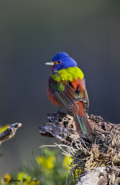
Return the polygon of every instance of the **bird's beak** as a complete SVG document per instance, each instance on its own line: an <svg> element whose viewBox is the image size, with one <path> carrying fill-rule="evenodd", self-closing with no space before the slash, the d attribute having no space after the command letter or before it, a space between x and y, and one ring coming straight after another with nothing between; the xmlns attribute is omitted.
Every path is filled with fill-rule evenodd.
<svg viewBox="0 0 120 185"><path fill-rule="evenodd" d="M44 63L47 65L55 66L53 65L55 65L53 61L49 61L49 62Z"/></svg>

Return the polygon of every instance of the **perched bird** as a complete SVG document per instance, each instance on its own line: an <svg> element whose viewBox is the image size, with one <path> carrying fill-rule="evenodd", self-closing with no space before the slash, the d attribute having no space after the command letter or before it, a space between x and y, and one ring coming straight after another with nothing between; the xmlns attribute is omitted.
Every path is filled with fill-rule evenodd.
<svg viewBox="0 0 120 185"><path fill-rule="evenodd" d="M91 133L91 128L88 121L87 116L89 105L89 101L85 85L84 75L82 71L77 67L77 64L75 60L70 57L67 53L63 52L59 52L54 56L52 60L46 63L46 65L51 65L51 73L48 80L47 91L48 96L52 103L61 107L65 108L71 116L73 116L75 121L76 127L77 132L84 133L82 134L87 134Z"/></svg>

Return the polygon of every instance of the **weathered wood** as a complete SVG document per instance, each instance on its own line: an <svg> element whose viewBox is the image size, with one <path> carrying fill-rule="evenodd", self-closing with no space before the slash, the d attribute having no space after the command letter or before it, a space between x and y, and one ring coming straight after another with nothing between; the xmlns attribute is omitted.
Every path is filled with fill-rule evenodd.
<svg viewBox="0 0 120 185"><path fill-rule="evenodd" d="M114 170L110 170L110 168L106 167L99 167L93 170L91 170L88 172L83 176L82 176L76 185L108 185L109 182L109 185L118 185L120 181L120 177L117 177L116 179L116 172Z"/></svg>
<svg viewBox="0 0 120 185"><path fill-rule="evenodd" d="M70 144L72 140L75 136L79 138L80 137L78 133L76 131L75 123L72 116L71 116L67 114L67 115L61 112L56 113L58 114L48 114L47 117L47 123L46 121L45 125L41 125L39 128L39 133L44 136L53 137L54 137L59 140L63 142L64 143ZM90 115L88 120L89 120L91 127L96 135L98 130L101 133L110 133L113 128L118 130L119 129L120 131L120 124L113 124L109 122L104 120L101 116ZM83 138L85 137L84 135Z"/></svg>
<svg viewBox="0 0 120 185"><path fill-rule="evenodd" d="M120 185L120 124L114 124L109 122L105 120L100 116L90 115L88 119L92 128L93 132L93 137L88 137L87 135L79 134L76 131L75 123L72 116L65 114L61 112L56 113L58 114L49 114L47 117L47 122L43 125L39 127L39 131L41 135L45 136L54 137L68 146L67 151L72 159L72 163L71 167L70 176L74 173L76 169L82 169L82 170L78 184L83 185L89 184L90 185L95 185L99 184L100 185L106 184L113 185L111 184ZM101 170L103 171L101 174Z"/></svg>
<svg viewBox="0 0 120 185"><path fill-rule="evenodd" d="M5 141L9 139L14 136L18 128L22 126L22 124L20 123L13 123L15 124L11 124L6 130L1 133L0 134L0 144Z"/></svg>

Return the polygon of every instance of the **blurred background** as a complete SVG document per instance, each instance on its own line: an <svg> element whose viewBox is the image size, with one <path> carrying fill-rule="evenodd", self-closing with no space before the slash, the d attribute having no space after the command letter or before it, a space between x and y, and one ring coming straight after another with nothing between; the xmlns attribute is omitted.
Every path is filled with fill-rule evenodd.
<svg viewBox="0 0 120 185"><path fill-rule="evenodd" d="M32 150L36 150L39 155L40 151L38 147L44 144L53 144L54 139L40 137L38 129L39 125L45 124L46 118L46 114L55 112L57 108L51 104L47 96L46 90L48 77L50 73L50 67L44 65L44 63L51 59L58 52L62 51L66 52L77 61L78 65L83 71L85 75L86 82L90 103L90 108L89 113L99 115L108 120L114 123L120 123L120 115L119 111L120 107L120 39L120 0L102 0L98 1L94 0L38 0L15 0L7 1L1 0L0 3L0 125L3 126L7 124L11 124L17 122L21 122L23 125L17 132L14 138L4 143L0 146L0 151L5 155L0 160L0 178L5 172L9 173L13 171L17 171L21 166L23 160L29 163L31 162Z"/></svg>

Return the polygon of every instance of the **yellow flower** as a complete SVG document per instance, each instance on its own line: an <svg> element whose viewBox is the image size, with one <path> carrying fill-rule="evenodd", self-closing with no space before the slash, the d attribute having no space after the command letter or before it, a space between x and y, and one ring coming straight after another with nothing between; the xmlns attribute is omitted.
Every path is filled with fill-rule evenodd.
<svg viewBox="0 0 120 185"><path fill-rule="evenodd" d="M63 160L63 167L65 167L69 172L69 169L72 167L67 166L71 164L72 158L68 156L65 156Z"/></svg>
<svg viewBox="0 0 120 185"><path fill-rule="evenodd" d="M46 158L42 156L37 157L37 160L38 162L42 167L44 169L50 170L54 168L54 163L56 160L55 156L51 155L53 156L51 156L48 158Z"/></svg>
<svg viewBox="0 0 120 185"><path fill-rule="evenodd" d="M22 184L29 185L36 185L40 184L40 181L36 180L38 179L33 178L25 173L23 172L19 172L17 179L19 182L17 183L18 185Z"/></svg>
<svg viewBox="0 0 120 185"><path fill-rule="evenodd" d="M8 184L11 179L11 176L10 175L6 173L1 179L1 185L3 185Z"/></svg>
<svg viewBox="0 0 120 185"><path fill-rule="evenodd" d="M68 171L75 165L68 166L71 164L72 160L72 158L68 156L65 156L63 162L63 168L64 166L67 170ZM75 172L76 177L77 176L81 173L81 169L76 169Z"/></svg>
<svg viewBox="0 0 120 185"><path fill-rule="evenodd" d="M6 130L9 126L10 125L6 125L2 127L0 127L0 133L1 133Z"/></svg>
<svg viewBox="0 0 120 185"><path fill-rule="evenodd" d="M75 172L75 176L79 176L81 172L81 169L76 169Z"/></svg>

